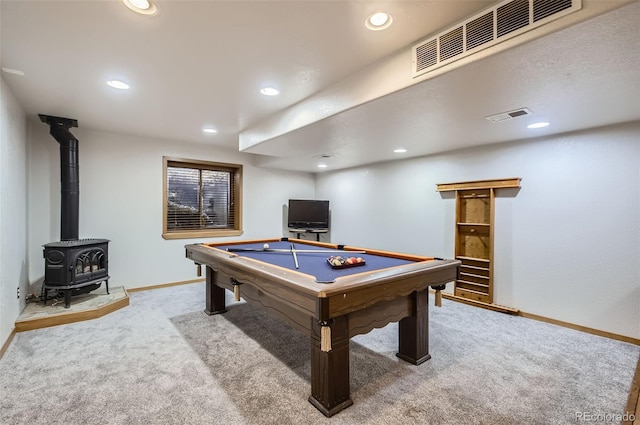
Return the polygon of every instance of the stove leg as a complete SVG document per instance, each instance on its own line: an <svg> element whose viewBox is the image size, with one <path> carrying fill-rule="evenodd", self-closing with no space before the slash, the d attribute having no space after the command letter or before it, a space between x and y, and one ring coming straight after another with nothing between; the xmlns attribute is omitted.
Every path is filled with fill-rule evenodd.
<svg viewBox="0 0 640 425"><path fill-rule="evenodd" d="M64 300L65 308L70 308L71 294L71 290L64 290Z"/></svg>

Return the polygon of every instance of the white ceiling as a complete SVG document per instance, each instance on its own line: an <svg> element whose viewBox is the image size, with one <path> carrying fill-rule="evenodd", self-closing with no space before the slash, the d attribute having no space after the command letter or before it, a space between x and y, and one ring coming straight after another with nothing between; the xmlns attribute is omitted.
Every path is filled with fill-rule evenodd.
<svg viewBox="0 0 640 425"><path fill-rule="evenodd" d="M349 95L363 70L383 69L400 52L409 52L413 44L490 6L494 1L303 1L156 1L160 12L152 18L135 14L118 1L48 1L0 0L1 38L0 60L2 67L23 71L24 75L2 72L3 80L31 118L40 113L77 119L83 128L237 149L240 136L278 127L284 128L244 151L254 154L257 165L318 173L316 156L329 153L328 170L491 143L528 138L640 119L640 3L619 1L583 0L583 8L588 20L505 49L485 53L482 57L405 88L389 89L377 99L357 105L347 103L334 114L294 129L282 124L294 109L298 115L318 116L317 111L305 110ZM394 16L393 26L383 31L368 31L363 23L368 13L383 9ZM492 125L484 116L527 106L535 115ZM115 78L125 80L133 87L125 93L107 87L105 81ZM276 85L282 92L278 97L265 97L258 92L264 84ZM532 120L549 120L553 125L534 132L524 126ZM216 135L204 135L200 129L207 124L219 129ZM393 154L392 149L402 146L409 150L405 155ZM606 9L614 9L594 19L590 16ZM408 60L406 74L412 70Z"/></svg>

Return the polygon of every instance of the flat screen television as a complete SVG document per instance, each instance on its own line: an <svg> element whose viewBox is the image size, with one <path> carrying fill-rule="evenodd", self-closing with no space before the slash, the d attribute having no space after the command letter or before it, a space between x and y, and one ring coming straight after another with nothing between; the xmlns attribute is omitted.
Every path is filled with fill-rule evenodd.
<svg viewBox="0 0 640 425"><path fill-rule="evenodd" d="M288 207L288 227L302 229L329 229L329 200L312 200L290 199Z"/></svg>

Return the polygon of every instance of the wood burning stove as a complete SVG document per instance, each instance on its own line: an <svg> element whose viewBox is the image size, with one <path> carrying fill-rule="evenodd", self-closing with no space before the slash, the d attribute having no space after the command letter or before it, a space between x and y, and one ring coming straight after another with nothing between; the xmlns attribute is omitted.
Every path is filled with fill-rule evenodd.
<svg viewBox="0 0 640 425"><path fill-rule="evenodd" d="M108 294L108 239L79 239L49 243L44 245L45 275L42 292L45 304L49 291L63 291L66 309L70 307L70 296L88 292L100 287L100 285L104 280Z"/></svg>
<svg viewBox="0 0 640 425"><path fill-rule="evenodd" d="M61 241L44 244L45 274L41 294L41 299L45 305L50 292L54 290L56 295L64 294L65 308L70 308L70 296L89 292L100 287L104 281L108 294L108 239L78 239L79 207L79 178L78 155L78 141L68 129L72 127L77 127L77 121L73 119L43 115L39 115L41 121L50 126L50 133L60 145L61 185Z"/></svg>

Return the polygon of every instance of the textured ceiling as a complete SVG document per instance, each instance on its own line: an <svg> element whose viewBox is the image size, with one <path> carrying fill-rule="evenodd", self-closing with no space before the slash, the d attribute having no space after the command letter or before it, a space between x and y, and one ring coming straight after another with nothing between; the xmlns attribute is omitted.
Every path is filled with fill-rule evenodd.
<svg viewBox="0 0 640 425"><path fill-rule="evenodd" d="M405 157L640 119L640 12L639 3L586 1L574 24L516 43L427 78L396 85L410 74L410 45L470 16L494 3L485 1L205 1L157 1L160 13L153 17L137 16L117 1L0 1L1 66L25 72L23 76L3 72L2 79L32 119L39 113L76 118L80 127L238 150L239 139L257 137L258 143L243 150L255 154L258 165L315 172L319 154L330 154L327 170L395 159L394 147L407 147ZM524 128L523 118L491 125L484 116L520 107L532 108L533 118L548 119L553 125L534 133ZM370 32L362 25L366 15L381 8L394 15L394 24L385 31ZM103 83L112 78L125 79L133 88L127 92L116 92ZM281 96L263 97L258 90L266 83L279 87ZM203 135L200 129L207 124L219 129L217 135ZM396 64L407 60L405 71L395 79Z"/></svg>

